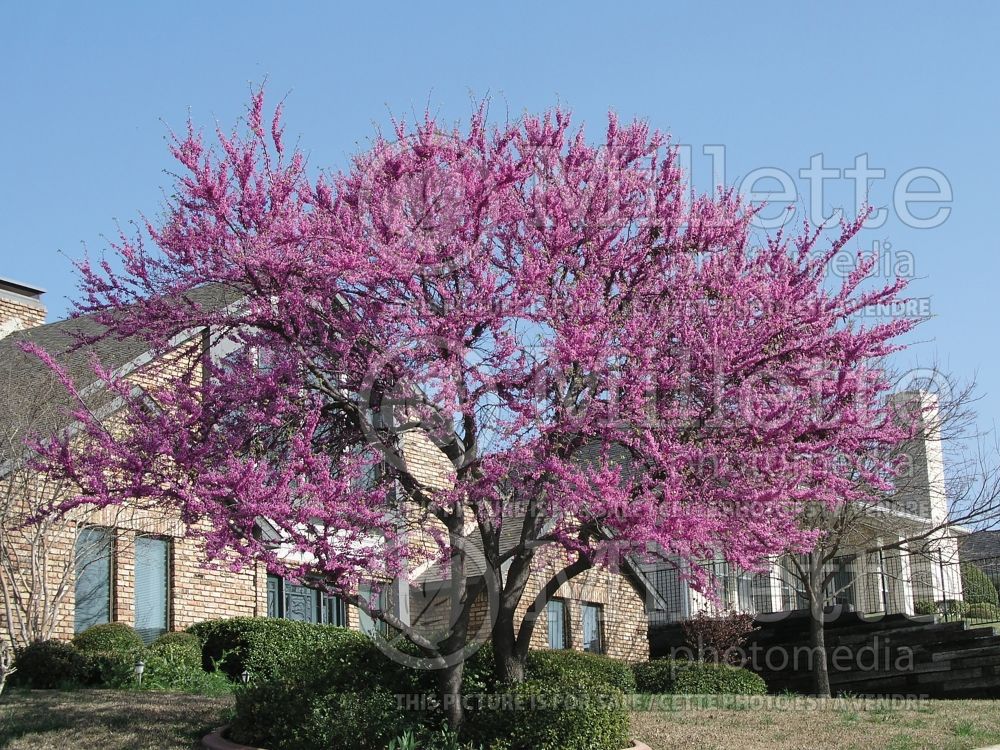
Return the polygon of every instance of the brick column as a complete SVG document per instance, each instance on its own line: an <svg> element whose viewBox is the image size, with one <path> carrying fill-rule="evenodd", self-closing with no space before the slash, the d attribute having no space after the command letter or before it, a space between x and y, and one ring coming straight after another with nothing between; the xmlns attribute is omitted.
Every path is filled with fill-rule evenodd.
<svg viewBox="0 0 1000 750"><path fill-rule="evenodd" d="M131 531L116 529L114 533L114 552L112 570L113 594L113 602L112 621L122 622L134 627L135 623L135 533Z"/></svg>

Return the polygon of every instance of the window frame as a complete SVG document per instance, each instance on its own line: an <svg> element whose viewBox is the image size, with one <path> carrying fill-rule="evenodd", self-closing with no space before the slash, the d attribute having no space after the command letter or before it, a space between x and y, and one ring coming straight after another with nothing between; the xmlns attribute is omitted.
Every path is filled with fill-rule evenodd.
<svg viewBox="0 0 1000 750"><path fill-rule="evenodd" d="M349 617L346 602L338 596L327 593L317 588L292 583L280 576L268 572L267 577L267 616L276 619L292 619L287 616L287 585L300 586L316 593L314 620L306 622L343 627L349 627ZM335 612L342 617L342 622L335 622L331 616Z"/></svg>
<svg viewBox="0 0 1000 750"><path fill-rule="evenodd" d="M583 651L589 653L604 654L606 650L604 628L605 618L604 605L599 603L591 602L580 602L580 608L581 638ZM587 614L590 610L596 613L596 629L597 651L593 650L589 647L586 635L587 628L586 623Z"/></svg>
<svg viewBox="0 0 1000 750"><path fill-rule="evenodd" d="M547 638L548 648L552 650L568 650L572 648L572 643L570 623L570 617L571 615L568 600L560 597L552 597L546 605L546 614ZM553 632L552 612L555 607L560 607L562 616L562 625L561 629L562 645L558 646L553 645Z"/></svg>
<svg viewBox="0 0 1000 750"><path fill-rule="evenodd" d="M97 624L105 624L113 621L115 612L115 580L117 544L117 539L113 528L95 525L86 525L77 527L73 545L74 567L74 620L73 625L74 633L79 633ZM83 534L98 532L104 535L102 546L106 549L107 569L106 587L107 595L104 607L105 619L101 620L89 621L81 625L78 615L80 602L79 589L81 581L80 544ZM84 563L84 567L93 565L105 556Z"/></svg>
<svg viewBox="0 0 1000 750"><path fill-rule="evenodd" d="M390 630L389 625L382 619L371 618L360 606L358 610L359 620L359 628L362 632L371 637L379 636L388 637ZM374 592L374 587L369 584L362 584L359 591L359 597L368 602L369 608L373 603L379 611L386 611L390 604L389 586L380 587L376 596Z"/></svg>
<svg viewBox="0 0 1000 750"><path fill-rule="evenodd" d="M135 629L141 634L150 628L140 628L139 617L139 564L138 549L140 540L151 540L163 543L165 551L164 558L164 616L163 631L159 635L170 631L173 621L173 593L174 577L173 573L174 553L173 539L167 536L151 534L137 534L134 541L135 547L135 553L133 563L134 604L133 618Z"/></svg>

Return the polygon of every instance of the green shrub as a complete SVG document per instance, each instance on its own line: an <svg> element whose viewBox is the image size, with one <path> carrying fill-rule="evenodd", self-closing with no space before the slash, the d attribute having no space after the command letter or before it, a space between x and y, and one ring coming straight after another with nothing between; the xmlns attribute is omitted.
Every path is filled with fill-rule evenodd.
<svg viewBox="0 0 1000 750"><path fill-rule="evenodd" d="M130 653L142 649L144 645L138 633L131 627L124 623L115 622L96 625L91 627L76 635L73 639L73 645L82 652L101 653Z"/></svg>
<svg viewBox="0 0 1000 750"><path fill-rule="evenodd" d="M481 750L482 746L462 742L459 735L446 728L417 730L407 730L402 734L391 741L386 750ZM504 750L494 744L489 750Z"/></svg>
<svg viewBox="0 0 1000 750"><path fill-rule="evenodd" d="M235 717L231 731L234 740L278 750L295 747L313 750L344 746L381 749L394 739L397 746L447 750L465 747L454 736L439 730L443 719L433 700L427 701L428 710L400 709L395 694L435 695L435 674L402 666L385 656L370 638L354 631L299 623L273 628L259 626L259 621L244 620L224 626L198 627L195 632L207 632L205 651L209 654L213 637L219 641L215 651L227 670L245 667L253 675L251 684L237 689ZM503 748L623 748L625 718L619 685L634 691L634 680L628 667L608 658L573 652L537 652L528 657L527 682L502 693L495 701L537 702L534 709L511 710L488 706L471 711L464 742L476 741L495 750ZM491 692L494 680L493 650L487 645L468 658L462 688L467 695ZM279 653L273 643L257 642L265 631L286 644Z"/></svg>
<svg viewBox="0 0 1000 750"><path fill-rule="evenodd" d="M307 667L312 655L332 651L341 652L345 647L366 648L377 652L368 636L345 628L272 618L230 618L199 623L187 629L202 642L203 668L211 671L218 664L232 679L237 679L246 669L254 680L264 681L289 676L289 670Z"/></svg>
<svg viewBox="0 0 1000 750"><path fill-rule="evenodd" d="M919 615L941 615L947 618L956 618L963 617L967 614L970 604L962 600L950 599L936 601L928 600L922 600L915 603L914 608L915 613Z"/></svg>
<svg viewBox="0 0 1000 750"><path fill-rule="evenodd" d="M48 640L35 642L16 652L15 665L16 671L13 676L13 683L25 687L39 689L50 689L71 686L79 683L84 675L85 667L84 659L80 652L69 643L56 640Z"/></svg>
<svg viewBox="0 0 1000 750"><path fill-rule="evenodd" d="M84 665L81 675L81 683L88 685L115 688L124 688L133 685L135 680L134 673L135 664L143 655L145 648L139 635L133 628L124 623L113 622L92 626L74 637L73 644L81 653Z"/></svg>
<svg viewBox="0 0 1000 750"><path fill-rule="evenodd" d="M285 747L324 748L345 746L382 748L405 730L421 727L431 712L403 711L396 704L395 694L431 695L435 690L435 675L427 670L412 669L389 659L369 636L343 628L275 620L279 627L263 626L259 620L245 619L239 622L224 621L224 627L198 628L209 631L204 647L206 655L222 660L224 670L237 673L245 668L251 675L251 685L238 690L233 735L247 743L279 750ZM266 635L276 638L275 642L266 641Z"/></svg>
<svg viewBox="0 0 1000 750"><path fill-rule="evenodd" d="M668 659L657 659L634 666L637 690L642 693L667 694L712 694L761 695L766 694L766 684L760 676L744 668L720 664Z"/></svg>
<svg viewBox="0 0 1000 750"><path fill-rule="evenodd" d="M615 688L626 694L633 694L636 690L635 678L631 666L625 662L597 654L567 650L530 651L526 663L526 678L546 681L571 676L582 676Z"/></svg>
<svg viewBox="0 0 1000 750"><path fill-rule="evenodd" d="M271 750L327 750L340 747L352 747L361 750L382 750L391 741L409 728L409 718L398 706L394 696L383 688L368 688L363 692L303 692L298 683L282 680L245 687L236 692L236 716L229 732L234 741L266 746Z"/></svg>
<svg viewBox="0 0 1000 750"><path fill-rule="evenodd" d="M121 653L109 652L80 652L84 666L81 681L85 685L119 689L128 688L134 686L136 681L135 668L137 661L146 657L143 649Z"/></svg>
<svg viewBox="0 0 1000 750"><path fill-rule="evenodd" d="M939 603L939 611L948 618L957 618L964 617L968 612L970 605L969 603L961 600L951 599L946 599Z"/></svg>
<svg viewBox="0 0 1000 750"><path fill-rule="evenodd" d="M513 750L619 750L627 745L628 718L622 692L601 681L575 675L564 675L547 679L530 679L486 699L483 705L471 709L467 718L465 731L469 739L490 747L501 747Z"/></svg>
<svg viewBox="0 0 1000 750"><path fill-rule="evenodd" d="M996 587L987 575L977 566L971 563L964 563L960 566L963 591L963 598L965 602L971 605L982 603L996 605L1000 604L1000 598Z"/></svg>
<svg viewBox="0 0 1000 750"><path fill-rule="evenodd" d="M570 650L541 650L528 652L525 669L525 678L546 680L572 675L586 677L616 688L627 694L635 693L635 681L631 666L625 662L602 655ZM494 651L491 643L485 643L467 659L464 666L462 691L466 694L492 692L497 689L495 674Z"/></svg>
<svg viewBox="0 0 1000 750"><path fill-rule="evenodd" d="M180 658L190 665L202 669L202 649L200 639L192 633L181 631L179 632L169 632L162 635L150 645L149 651L155 654L168 653L174 658Z"/></svg>
<svg viewBox="0 0 1000 750"><path fill-rule="evenodd" d="M994 604L986 603L977 603L969 606L967 616L973 619L987 620L992 621L1000 620L1000 607Z"/></svg>
<svg viewBox="0 0 1000 750"><path fill-rule="evenodd" d="M207 672L203 670L199 659L193 661L189 645L178 642L167 642L155 648L150 648L143 654L144 666L142 689L209 695L227 694L233 692L234 685L223 672Z"/></svg>
<svg viewBox="0 0 1000 750"><path fill-rule="evenodd" d="M991 565L989 571L984 571L989 579L994 585L1000 593L1000 570L995 565Z"/></svg>
<svg viewBox="0 0 1000 750"><path fill-rule="evenodd" d="M488 642L481 645L475 652L468 656L465 662L463 671L462 692L466 694L473 694L493 692L496 686L494 654L492 644Z"/></svg>

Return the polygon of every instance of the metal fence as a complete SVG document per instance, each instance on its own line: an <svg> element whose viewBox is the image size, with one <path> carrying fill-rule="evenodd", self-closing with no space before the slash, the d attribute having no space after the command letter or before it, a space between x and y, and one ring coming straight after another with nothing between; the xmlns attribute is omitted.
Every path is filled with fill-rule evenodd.
<svg viewBox="0 0 1000 750"><path fill-rule="evenodd" d="M824 591L824 606L864 614L897 613L923 615L934 614L944 620L966 619L973 624L986 624L1000 621L1000 609L990 589L985 594L963 595L961 564L977 566L994 587L1000 588L1000 556L960 562L957 552L947 553L936 546L928 549L891 549L870 553L845 554L832 559L824 567L824 576L829 578ZM686 620L701 611L733 610L759 615L770 615L807 609L808 602L801 575L806 563L804 556L797 558L801 569L789 555L776 561L764 572L746 572L721 560L703 562L699 565L708 575L715 596L707 596L694 591L681 567L666 565L645 571L656 592L649 600L647 609L651 623L658 624Z"/></svg>
<svg viewBox="0 0 1000 750"><path fill-rule="evenodd" d="M961 582L960 594L951 590L952 595L933 602L935 613L945 620L951 621L963 619L973 625L991 625L1000 623L1000 609L997 592L1000 587L1000 557L978 557L951 563L944 561L939 562L945 571L952 568L952 576L941 575ZM932 604L927 600L917 601L918 608L929 608Z"/></svg>

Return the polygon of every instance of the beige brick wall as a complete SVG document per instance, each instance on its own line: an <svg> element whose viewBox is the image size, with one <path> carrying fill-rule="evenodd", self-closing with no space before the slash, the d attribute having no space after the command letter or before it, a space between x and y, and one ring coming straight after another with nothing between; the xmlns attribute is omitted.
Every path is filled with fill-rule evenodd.
<svg viewBox="0 0 1000 750"><path fill-rule="evenodd" d="M168 605L168 621L170 630L181 630L196 622L208 619L239 616L266 615L266 574L262 566L252 565L241 573L206 566L202 545L199 540L182 536L177 522L122 513L107 510L87 515L85 523L115 529L112 560L110 613L113 621L135 625L135 539L137 535L149 535L168 539L170 543ZM44 547L47 569L52 577L48 593L54 593L58 579L67 567L72 571L77 522L69 520L50 529ZM58 609L53 637L66 640L73 637L75 604L72 572ZM31 554L40 552L36 544L34 551L28 544L15 544L14 548L26 571ZM6 631L5 611L0 607L0 628Z"/></svg>
<svg viewBox="0 0 1000 750"><path fill-rule="evenodd" d="M604 654L632 662L647 660L649 655L646 617L643 600L623 576L602 568L594 568L563 584L556 592L556 597L566 601L569 626L569 648L583 651L582 604L600 605L602 610L601 638ZM543 584L557 570L553 564L533 572L517 614L522 618ZM535 649L548 648L548 616L544 611L539 617L532 635L531 647Z"/></svg>
<svg viewBox="0 0 1000 750"><path fill-rule="evenodd" d="M20 330L44 324L46 316L46 309L41 303L4 292L0 290L0 336L5 331L9 333L13 330Z"/></svg>

